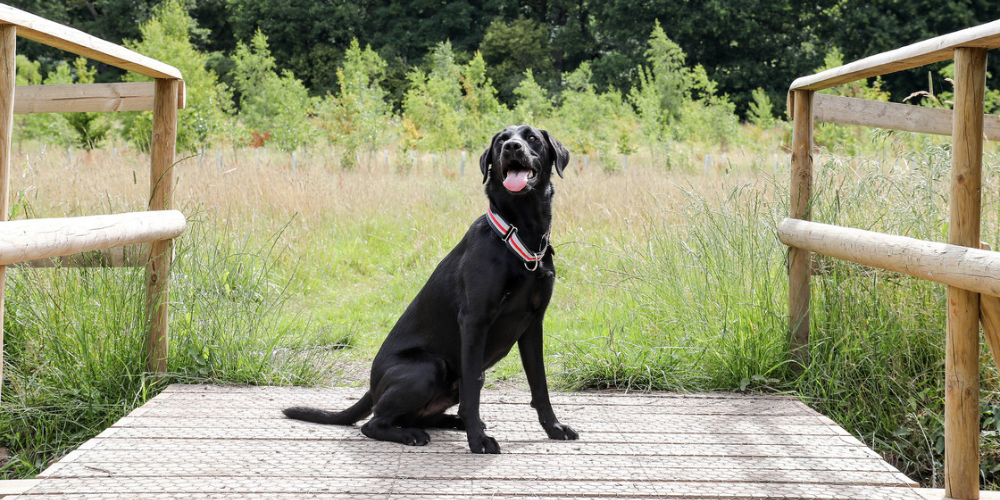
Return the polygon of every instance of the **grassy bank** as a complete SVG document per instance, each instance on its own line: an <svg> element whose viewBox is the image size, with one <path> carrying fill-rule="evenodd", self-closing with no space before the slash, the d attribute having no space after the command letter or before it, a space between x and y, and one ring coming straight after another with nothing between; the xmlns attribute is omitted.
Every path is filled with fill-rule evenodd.
<svg viewBox="0 0 1000 500"><path fill-rule="evenodd" d="M792 391L868 443L908 473L929 485L941 485L944 316L944 287L838 261L818 259L814 280L810 364L800 374L785 364L786 252L774 230L787 211L787 167L767 158L730 151L726 163L705 165L703 155L678 149L667 171L662 160L634 154L623 171L607 172L598 158L574 158L565 179L557 179L553 237L560 277L547 318L547 349L551 378L563 388ZM189 159L179 164L176 203L191 219L189 232L179 239L172 300L170 380L281 384L358 383L383 337L437 263L485 208L475 156L469 154L463 174L459 154L407 160L405 168L392 156L353 171L340 170L337 154L316 152L297 157L295 168L286 156L228 151ZM14 457L0 472L6 477L31 476L73 444L97 432L157 391L141 368L142 270L43 270L18 268L11 276L0 446L9 447ZM889 135L864 158L828 153L818 156L814 220L938 241L945 240L949 151L932 143L897 156ZM135 209L144 205L146 160L135 152L105 150L68 160L62 152L39 153L26 151L14 192L19 216L76 215ZM984 351L984 478L995 483L999 445L992 417L999 406L996 370ZM984 240L998 246L997 171L984 172ZM515 353L491 372L492 382L521 380L520 366Z"/></svg>

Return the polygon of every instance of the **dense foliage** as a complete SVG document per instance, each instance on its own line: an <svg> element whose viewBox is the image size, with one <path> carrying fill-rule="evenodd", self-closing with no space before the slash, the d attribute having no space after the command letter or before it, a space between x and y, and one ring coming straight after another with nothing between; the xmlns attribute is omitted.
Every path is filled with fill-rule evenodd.
<svg viewBox="0 0 1000 500"><path fill-rule="evenodd" d="M279 75L288 70L298 78L314 97L337 93L341 87L337 73L353 40L370 47L386 62L382 83L394 108L399 110L412 81L408 77L416 67L428 72L434 61L428 57L443 42L449 41L459 64L473 59L476 51L481 51L500 101L511 107L515 105L514 90L530 68L537 82L554 96L566 86L562 76L589 61L595 86L601 93L615 88L624 95L640 84L638 66L645 63L646 39L658 23L688 56L692 66L701 65L723 95L729 95L741 117L747 118L754 89L764 89L780 113L784 107L783 93L792 79L820 66L826 54L836 48L850 61L924 39L1000 18L1000 3L977 0L947 2L874 0L819 0L805 4L788 0L681 2L658 0L637 3L627 0L488 0L403 1L399 0L356 0L345 2L317 2L309 0L182 0L180 5L192 17L191 44L208 58L207 65L230 87L236 80L234 57L238 43L248 44L258 31L266 37ZM9 4L117 43L141 38L140 30L168 0L12 0ZM901 98L926 87L927 71L919 69L886 77L886 90ZM66 54L28 41L21 49L30 59L42 61L44 73L52 70ZM99 67L98 80L118 80L122 75L112 67ZM990 61L994 80L1000 78L1000 60ZM933 67L935 85L944 86L944 78Z"/></svg>

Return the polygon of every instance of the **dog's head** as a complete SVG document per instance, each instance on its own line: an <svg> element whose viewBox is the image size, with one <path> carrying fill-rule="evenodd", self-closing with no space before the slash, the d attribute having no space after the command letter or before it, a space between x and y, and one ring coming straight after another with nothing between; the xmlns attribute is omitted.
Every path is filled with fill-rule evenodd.
<svg viewBox="0 0 1000 500"><path fill-rule="evenodd" d="M540 186L548 186L553 166L560 177L569 160L569 153L565 146L545 131L526 125L508 127L493 136L490 145L482 155L480 161L484 183L495 182L512 195L528 193Z"/></svg>

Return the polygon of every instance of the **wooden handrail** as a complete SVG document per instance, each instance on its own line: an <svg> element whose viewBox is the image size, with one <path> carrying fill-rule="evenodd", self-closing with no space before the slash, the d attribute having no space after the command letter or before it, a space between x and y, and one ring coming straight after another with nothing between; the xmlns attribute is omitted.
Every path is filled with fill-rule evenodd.
<svg viewBox="0 0 1000 500"><path fill-rule="evenodd" d="M848 64L796 79L790 86L790 90L820 90L866 78L882 75L922 66L936 62L953 59L954 49L961 47L971 47L989 49L1000 47L1000 19L989 23L912 44L901 48L871 56Z"/></svg>
<svg viewBox="0 0 1000 500"><path fill-rule="evenodd" d="M186 219L181 212L174 210L165 210L94 216L46 219L32 219L0 222L0 266L21 262L106 249L139 243L165 240L181 236L186 226Z"/></svg>
<svg viewBox="0 0 1000 500"><path fill-rule="evenodd" d="M117 67L153 78L182 79L180 71L171 66L112 43L92 36L75 29L51 21L7 5L0 4L0 23L17 26L16 35Z"/></svg>
<svg viewBox="0 0 1000 500"><path fill-rule="evenodd" d="M1000 296L1000 252L927 241L906 237L787 218L779 224L777 229L779 240L786 245L861 264L885 269L979 293Z"/></svg>

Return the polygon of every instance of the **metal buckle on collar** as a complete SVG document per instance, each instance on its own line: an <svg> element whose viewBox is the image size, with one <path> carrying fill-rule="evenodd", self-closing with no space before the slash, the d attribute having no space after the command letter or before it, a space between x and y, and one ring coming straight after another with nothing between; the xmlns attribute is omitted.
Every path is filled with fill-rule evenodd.
<svg viewBox="0 0 1000 500"><path fill-rule="evenodd" d="M503 236L502 241L506 243L514 236L518 229L516 226L510 225L510 228L507 233Z"/></svg>

